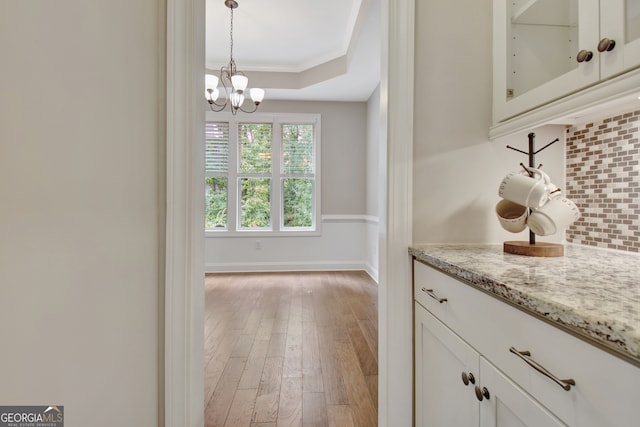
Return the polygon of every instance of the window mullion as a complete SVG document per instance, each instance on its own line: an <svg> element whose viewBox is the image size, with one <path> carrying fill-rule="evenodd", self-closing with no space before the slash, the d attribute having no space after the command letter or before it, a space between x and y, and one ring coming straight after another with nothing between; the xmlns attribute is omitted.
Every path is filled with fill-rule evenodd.
<svg viewBox="0 0 640 427"><path fill-rule="evenodd" d="M283 228L281 217L282 219L282 180L281 176L282 172L281 163L281 153L282 137L281 124L277 119L273 121L273 135L271 159L272 159L272 195L271 210L273 221L272 221L274 231L279 231Z"/></svg>
<svg viewBox="0 0 640 427"><path fill-rule="evenodd" d="M229 137L230 147L229 151L228 182L228 202L227 206L228 212L227 216L228 226L228 230L237 231L238 217L238 207L239 201L238 184L239 156L238 125L235 120L231 120L229 124Z"/></svg>

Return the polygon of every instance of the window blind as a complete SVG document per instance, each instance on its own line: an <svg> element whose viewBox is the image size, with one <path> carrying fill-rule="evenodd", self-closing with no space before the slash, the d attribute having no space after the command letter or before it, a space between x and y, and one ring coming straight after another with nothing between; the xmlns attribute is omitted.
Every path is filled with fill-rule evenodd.
<svg viewBox="0 0 640 427"><path fill-rule="evenodd" d="M240 172L247 174L269 174L271 170L272 131L273 125L270 123L240 123L238 127L240 150Z"/></svg>
<svg viewBox="0 0 640 427"><path fill-rule="evenodd" d="M206 171L207 175L224 174L228 173L229 154L229 122L206 122L205 131L205 141L206 139L205 154Z"/></svg>
<svg viewBox="0 0 640 427"><path fill-rule="evenodd" d="M286 124L282 126L282 170L284 174L290 175L313 174L315 169L314 162L314 126L310 124Z"/></svg>

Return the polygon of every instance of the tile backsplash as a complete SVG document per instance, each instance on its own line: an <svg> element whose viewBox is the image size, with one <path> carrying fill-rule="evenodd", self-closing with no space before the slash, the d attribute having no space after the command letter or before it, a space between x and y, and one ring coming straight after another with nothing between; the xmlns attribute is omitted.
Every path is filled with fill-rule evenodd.
<svg viewBox="0 0 640 427"><path fill-rule="evenodd" d="M639 206L640 192L640 141L640 109L615 115L599 120L567 128L566 141L566 196L574 201L581 211L582 217L566 230L566 238L568 242L579 244L640 253L640 210Z"/></svg>

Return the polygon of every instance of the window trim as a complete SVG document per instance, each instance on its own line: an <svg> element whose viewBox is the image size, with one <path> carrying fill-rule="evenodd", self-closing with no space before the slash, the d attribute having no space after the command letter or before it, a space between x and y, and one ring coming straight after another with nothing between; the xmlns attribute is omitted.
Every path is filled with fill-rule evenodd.
<svg viewBox="0 0 640 427"><path fill-rule="evenodd" d="M205 111L205 122L229 122L229 159L227 211L227 227L218 229L205 229L205 237L227 238L244 237L296 237L317 236L321 235L321 144L321 114L293 113L256 113L249 115L239 114L235 116L229 113L217 113L210 111ZM271 170L271 228L259 230L240 229L238 225L240 221L239 200L239 182L238 161L239 157L238 130L238 123L270 123L273 127L271 154L273 158ZM313 206L313 229L307 228L296 230L284 227L282 223L283 208L281 198L283 173L281 169L281 124L314 124L314 161L315 159Z"/></svg>

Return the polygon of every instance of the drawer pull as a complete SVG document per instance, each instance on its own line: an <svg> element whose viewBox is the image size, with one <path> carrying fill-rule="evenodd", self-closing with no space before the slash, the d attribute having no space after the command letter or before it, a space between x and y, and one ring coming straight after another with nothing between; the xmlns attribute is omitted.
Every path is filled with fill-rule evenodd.
<svg viewBox="0 0 640 427"><path fill-rule="evenodd" d="M436 295L433 290L434 289L427 289L423 287L422 288L421 290L426 293L432 298L439 302L439 303L443 303L447 301L447 298L441 298Z"/></svg>
<svg viewBox="0 0 640 427"><path fill-rule="evenodd" d="M565 390L568 391L571 389L571 386L576 384L574 379L565 379L563 380L558 378L551 373L538 363L533 360L529 351L519 351L512 347L508 350L517 356L530 366L542 374L548 377Z"/></svg>

